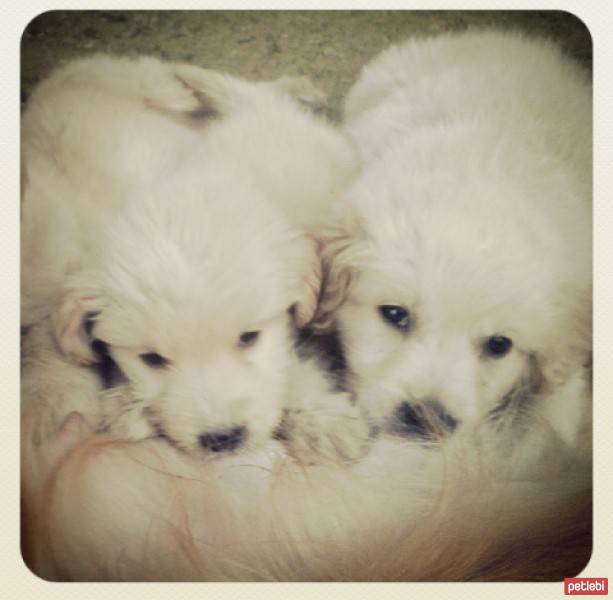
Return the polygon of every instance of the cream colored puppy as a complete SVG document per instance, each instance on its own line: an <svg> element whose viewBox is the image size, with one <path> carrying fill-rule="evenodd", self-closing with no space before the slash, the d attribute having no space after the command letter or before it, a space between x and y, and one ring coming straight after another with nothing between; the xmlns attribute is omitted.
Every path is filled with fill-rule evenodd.
<svg viewBox="0 0 613 600"><path fill-rule="evenodd" d="M471 433L470 424L488 415L512 415L540 401L544 418L533 424L545 452L524 461L516 428L482 429L483 437L453 435L435 452L401 438L378 437L370 453L347 468L332 464L298 467L281 452L236 464L233 460L200 461L156 439L133 444L97 435L79 442L78 421L71 417L40 452L67 456L54 466L40 500L40 518L29 531L34 540L31 564L46 577L65 580L170 580L385 581L554 580L579 571L590 557L590 465L560 441L565 425L582 425L582 403L588 404L582 364L589 356L589 208L589 171L589 118L589 93L579 74L548 45L494 35L440 38L392 49L371 67L349 97L348 126L365 159L365 171L349 192L327 245L328 285L319 317L338 320L358 399L378 425L420 440L453 427ZM574 142L559 153L570 128L574 130ZM434 424L423 419L428 395ZM548 430L548 417L560 435ZM577 400L577 420L570 409Z"/></svg>
<svg viewBox="0 0 613 600"><path fill-rule="evenodd" d="M293 329L308 322L316 307L321 272L313 231L322 213L354 172L355 162L351 147L340 135L305 111L291 95L315 95L300 79L257 84L187 65L168 64L149 58L127 60L100 56L71 63L51 76L33 94L23 120L22 140L24 164L22 296L24 325L34 325L33 357L24 380L25 403L45 395L65 399L72 371L56 357L48 333L48 318L55 342L67 360L84 367L111 360L118 368L110 391L103 409L105 420L95 423L135 439L156 433L183 450L199 453L222 453L256 447L272 436L282 419L297 433L293 416L308 412L306 440L321 435L326 426L354 426L358 439L327 437L327 448L344 456L359 453L368 433L357 412L312 363L300 361L293 349ZM64 410L54 407L56 427L70 409L92 415L91 394L77 387L81 401L68 400ZM91 378L83 384L96 393L98 384ZM322 426L310 416L321 413ZM304 396L295 382L305 382Z"/></svg>
<svg viewBox="0 0 613 600"><path fill-rule="evenodd" d="M379 426L420 440L487 421L496 421L528 412L531 419L544 419L566 442L589 449L592 250L591 191L591 91L587 76L551 43L499 32L471 32L410 41L389 49L367 66L346 99L345 130L357 144L365 167L339 204L336 222L329 230L326 258L329 272L320 318L324 326L337 323L359 403Z"/></svg>

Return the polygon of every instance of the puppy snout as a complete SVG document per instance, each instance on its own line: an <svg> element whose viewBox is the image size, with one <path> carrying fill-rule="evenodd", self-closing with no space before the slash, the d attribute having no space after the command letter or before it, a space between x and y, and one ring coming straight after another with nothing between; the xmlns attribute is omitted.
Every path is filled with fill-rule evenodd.
<svg viewBox="0 0 613 600"><path fill-rule="evenodd" d="M427 420L435 421L435 425L439 424L448 432L452 432L456 429L458 422L451 414L447 412L439 402L435 400L427 400L423 405Z"/></svg>
<svg viewBox="0 0 613 600"><path fill-rule="evenodd" d="M246 428L241 426L210 433L202 434L198 436L198 442L203 449L216 453L221 452L234 450L243 444L246 437Z"/></svg>
<svg viewBox="0 0 613 600"><path fill-rule="evenodd" d="M404 402L397 407L395 414L395 422L393 428L394 432L407 437L420 437L426 439L439 438L455 430L458 423L456 419L444 409L442 405L436 400L429 399L418 403L414 403Z"/></svg>

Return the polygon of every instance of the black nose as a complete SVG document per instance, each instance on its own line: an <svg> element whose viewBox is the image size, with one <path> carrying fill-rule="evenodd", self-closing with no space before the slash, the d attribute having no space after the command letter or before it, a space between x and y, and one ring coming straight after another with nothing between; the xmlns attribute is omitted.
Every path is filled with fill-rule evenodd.
<svg viewBox="0 0 613 600"><path fill-rule="evenodd" d="M444 409L438 401L434 400L429 400L416 404L412 404L404 402L398 406L395 415L395 422L393 428L394 432L404 436L410 437L414 436L429 439L441 437L447 433L452 432L456 428L458 423L456 419L447 412Z"/></svg>
<svg viewBox="0 0 613 600"><path fill-rule="evenodd" d="M199 435L198 439L199 443L202 448L216 453L219 452L234 450L242 444L246 436L246 429L243 427L237 427L227 430Z"/></svg>

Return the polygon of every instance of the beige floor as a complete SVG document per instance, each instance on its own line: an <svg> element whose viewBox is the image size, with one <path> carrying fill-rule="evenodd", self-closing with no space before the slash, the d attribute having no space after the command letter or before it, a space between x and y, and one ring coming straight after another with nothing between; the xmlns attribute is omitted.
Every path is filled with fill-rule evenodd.
<svg viewBox="0 0 613 600"><path fill-rule="evenodd" d="M42 14L29 24L22 38L22 102L26 101L31 88L56 65L68 59L96 52L109 52L121 54L150 54L193 63L256 79L277 77L284 74L306 74L329 94L328 116L339 119L341 99L359 72L362 65L390 44L411 37L467 28L492 26L517 29L533 34L552 37L587 66L591 68L591 38L584 24L569 13L554 11L122 11L55 11Z"/></svg>

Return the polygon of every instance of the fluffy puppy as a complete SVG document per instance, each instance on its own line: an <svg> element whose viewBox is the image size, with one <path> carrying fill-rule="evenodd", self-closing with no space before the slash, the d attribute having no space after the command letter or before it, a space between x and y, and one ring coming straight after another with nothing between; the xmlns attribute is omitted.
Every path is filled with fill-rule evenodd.
<svg viewBox="0 0 613 600"><path fill-rule="evenodd" d="M528 410L532 419L543 419L569 444L589 450L592 250L591 191L591 91L587 75L549 42L493 31L464 33L410 41L386 51L367 66L346 99L344 129L359 147L365 169L339 201L336 221L328 230L326 250L327 284L319 315L321 327L337 325L359 403L379 426L420 440Z"/></svg>
<svg viewBox="0 0 613 600"><path fill-rule="evenodd" d="M38 541L34 563L46 577L65 580L465 581L482 580L555 580L578 572L589 558L590 470L582 456L563 442L564 425L580 426L589 412L583 366L589 355L589 93L581 75L548 44L490 34L441 38L392 49L368 69L349 97L347 128L360 145L366 169L346 197L325 249L328 284L319 315L321 326L337 321L359 400L379 426L423 440L455 426L459 431L434 449L381 435L367 456L346 468L331 464L300 467L265 448L258 461L197 461L154 438L134 445L97 435L77 444L55 468L41 497L40 518L32 531ZM545 452L534 454L532 444L519 444L512 407L547 407L558 408L548 415L560 436L542 419L529 423ZM74 440L76 424L69 419L52 440L45 455L63 453ZM480 428L475 438L468 424L494 414L501 428Z"/></svg>
<svg viewBox="0 0 613 600"><path fill-rule="evenodd" d="M298 395L290 384L306 367L309 381L324 377L311 366L302 366L293 350L293 325L303 326L312 316L319 295L320 267L312 232L320 214L352 174L355 161L350 147L343 138L302 108L290 94L306 97L312 92L301 80L284 79L276 83L252 84L188 65L167 64L150 58L125 60L99 56L70 63L43 82L32 96L23 119L22 138L25 189L22 205L22 288L24 325L45 328L49 318L55 342L70 361L83 367L111 359L123 380L124 401L106 419L129 437L142 437L154 432L186 451L216 453L256 446L271 436L284 414L290 418ZM317 383L319 409L334 397L360 423L345 395L335 395L327 380ZM40 381L58 379L38 363L30 372L25 389L40 389ZM359 424L361 443L368 434ZM299 400L294 415L303 409ZM40 350L49 353L47 341Z"/></svg>

